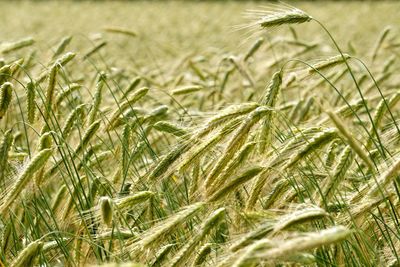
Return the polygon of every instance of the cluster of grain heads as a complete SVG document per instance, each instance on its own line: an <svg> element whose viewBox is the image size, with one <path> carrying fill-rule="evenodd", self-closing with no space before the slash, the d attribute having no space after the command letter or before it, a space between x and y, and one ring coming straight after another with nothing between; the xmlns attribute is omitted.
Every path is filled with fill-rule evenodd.
<svg viewBox="0 0 400 267"><path fill-rule="evenodd" d="M352 232L343 226L337 226L328 229L315 232L308 233L303 236L295 237L284 241L278 242L268 239L262 239L251 245L245 251L233 264L233 266L247 266L258 262L263 261L273 264L274 262L291 261L291 257L295 256L298 253L302 252L322 246L332 244L343 240L349 237Z"/></svg>
<svg viewBox="0 0 400 267"><path fill-rule="evenodd" d="M11 266L89 265L106 263L110 266L184 266L361 265L370 266L396 263L400 242L396 232L398 214L399 134L397 105L400 100L396 75L398 39L388 28L383 31L371 53L373 64L370 70L358 64L348 65L348 61L358 61L357 57L330 51L323 41L306 40L290 26L314 20L311 16L298 9L280 4L249 12L252 22L250 26L268 30L281 25L288 25L291 35L287 37L258 37L249 43L248 49L227 52L215 49L191 53L155 67L148 61L135 60L134 64L124 65L129 56L119 59L117 49L146 40L128 28L114 27L104 28L105 33L93 35L94 44L82 53L67 52L73 45L71 36L65 36L46 54L32 46L30 55L22 48L34 44L29 39L0 45L0 115L0 235L0 265ZM320 62L314 58L327 52L334 55ZM319 95L333 108L325 113ZM308 66L296 71L299 62ZM352 54L361 51L352 45ZM346 74L354 75L355 84Z"/></svg>
<svg viewBox="0 0 400 267"><path fill-rule="evenodd" d="M211 186L215 180L221 172L231 160L235 154L237 150L241 148L246 141L248 136L251 129L266 113L270 112L270 108L264 107L258 107L248 115L246 119L244 120L228 142L228 143L222 155L215 164L213 168L208 175L205 181L205 185L208 190Z"/></svg>

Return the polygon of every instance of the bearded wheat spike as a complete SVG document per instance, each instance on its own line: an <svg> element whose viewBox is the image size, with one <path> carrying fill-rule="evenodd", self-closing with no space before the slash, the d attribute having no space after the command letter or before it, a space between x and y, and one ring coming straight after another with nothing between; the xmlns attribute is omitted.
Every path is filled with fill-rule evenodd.
<svg viewBox="0 0 400 267"><path fill-rule="evenodd" d="M348 170L353 162L354 156L353 152L350 146L347 146L343 151L340 157L339 161L334 170L333 176L328 180L326 184L323 188L322 196L328 201L333 197L336 190L345 177L346 174Z"/></svg>
<svg viewBox="0 0 400 267"><path fill-rule="evenodd" d="M250 11L246 13L253 21L249 26L258 26L264 29L266 29L283 25L294 24L299 24L311 21L312 17L303 11L299 9L292 7L288 6L281 9L273 10L264 10Z"/></svg>
<svg viewBox="0 0 400 267"><path fill-rule="evenodd" d="M328 115L339 131L345 138L350 146L364 162L368 167L370 170L374 170L374 165L370 158L368 156L358 143L353 136L347 129L343 123L339 118L337 115L332 112L327 112Z"/></svg>
<svg viewBox="0 0 400 267"><path fill-rule="evenodd" d="M45 103L45 118L47 119L49 115L52 111L53 100L55 93L55 89L57 81L57 75L59 67L59 65L58 64L54 64L51 68L48 75L48 82L46 90Z"/></svg>
<svg viewBox="0 0 400 267"><path fill-rule="evenodd" d="M39 256L41 251L43 247L43 242L39 240L30 243L27 247L22 250L11 264L10 266L16 267L20 267L33 266L33 262L35 258Z"/></svg>
<svg viewBox="0 0 400 267"><path fill-rule="evenodd" d="M55 196L55 197L51 205L51 210L54 212L52 213L56 213L61 204L66 196L67 189L66 185L62 185L59 190Z"/></svg>
<svg viewBox="0 0 400 267"><path fill-rule="evenodd" d="M63 127L62 128L61 133L62 131L62 136L65 140L68 137L71 132L73 126L80 118L81 120L83 119L84 109L84 104L78 106L73 110L71 112L67 117Z"/></svg>
<svg viewBox="0 0 400 267"><path fill-rule="evenodd" d="M245 55L243 60L246 62L250 58L257 52L264 42L264 38L262 37L260 37L251 47L247 53Z"/></svg>
<svg viewBox="0 0 400 267"><path fill-rule="evenodd" d="M315 232L308 233L304 236L297 237L289 240L276 247L266 251L260 255L259 259L265 259L267 260L281 258L285 258L295 253L326 245L327 245L342 241L349 237L351 235L352 231L343 226L336 226L328 229Z"/></svg>
<svg viewBox="0 0 400 267"><path fill-rule="evenodd" d="M343 54L343 56L341 55L334 56L327 59L319 62L311 66L313 67L308 70L309 74L316 73L318 70L319 72L335 66L339 64L344 62L345 60L350 58L350 55L346 54Z"/></svg>
<svg viewBox="0 0 400 267"><path fill-rule="evenodd" d="M5 177L6 172L7 168L8 160L9 153L13 144L14 140L14 137L11 129L4 134L2 141L1 139L0 148L0 183L2 183Z"/></svg>
<svg viewBox="0 0 400 267"><path fill-rule="evenodd" d="M136 37L138 34L135 32L129 29L122 28L118 27L114 27L108 26L110 27L105 27L104 30L110 33L114 33L121 34L133 37Z"/></svg>
<svg viewBox="0 0 400 267"><path fill-rule="evenodd" d="M185 135L189 132L187 130L170 122L164 121L159 121L152 126L158 131L170 133L178 137L180 137Z"/></svg>
<svg viewBox="0 0 400 267"><path fill-rule="evenodd" d="M376 61L375 60L378 54L380 48L392 29L392 27L391 26L387 26L381 33L375 45L371 55L372 61Z"/></svg>
<svg viewBox="0 0 400 267"><path fill-rule="evenodd" d="M32 124L33 123L34 123L35 118L36 106L35 102L36 90L36 86L34 82L29 82L26 87L27 107L28 117L28 122Z"/></svg>
<svg viewBox="0 0 400 267"><path fill-rule="evenodd" d="M60 41L55 50L53 57L53 59L58 56L65 51L65 49L71 41L72 40L72 36L66 36Z"/></svg>
<svg viewBox="0 0 400 267"><path fill-rule="evenodd" d="M10 52L16 51L25 47L30 46L36 42L30 37L11 43L4 43L0 49L0 53L5 54L12 53Z"/></svg>
<svg viewBox="0 0 400 267"><path fill-rule="evenodd" d="M92 124L95 120L100 107L100 106L102 99L102 90L105 82L106 76L104 73L100 73L96 86L96 90L93 101L92 108L88 116L88 125Z"/></svg>
<svg viewBox="0 0 400 267"><path fill-rule="evenodd" d="M99 201L100 211L101 209L101 215L102 221L106 226L111 227L113 219L113 203L112 199L106 196L105 197L101 197Z"/></svg>
<svg viewBox="0 0 400 267"><path fill-rule="evenodd" d="M326 211L318 207L314 206L309 206L311 207L306 207L293 212L285 216L281 217L278 221L274 226L273 232L276 233L285 229L286 229L291 226L301 223L326 217L329 215Z"/></svg>
<svg viewBox="0 0 400 267"><path fill-rule="evenodd" d="M221 173L221 172L231 160L233 156L234 156L238 149L240 149L245 142L249 133L251 129L262 117L264 115L271 111L270 108L264 107L259 107L250 113L230 140L223 153L216 163L213 168L208 175L206 179L205 184L206 189L210 190L210 187L213 183L218 177Z"/></svg>
<svg viewBox="0 0 400 267"><path fill-rule="evenodd" d="M0 85L1 85L9 79L11 75L11 66L7 64L7 65L2 66L0 69Z"/></svg>
<svg viewBox="0 0 400 267"><path fill-rule="evenodd" d="M213 244L209 243L207 243L200 248L198 253L196 257L193 261L193 263L191 266L193 267L202 265L206 260L207 256L212 252L212 248Z"/></svg>
<svg viewBox="0 0 400 267"><path fill-rule="evenodd" d="M262 167L256 166L257 167L252 167L244 171L235 177L228 183L223 187L217 191L208 198L208 201L212 202L220 199L224 196L231 192L235 189L240 185L248 181L258 175L262 175L262 171L263 172L267 171Z"/></svg>
<svg viewBox="0 0 400 267"><path fill-rule="evenodd" d="M199 242L200 242L204 239L206 235L208 235L212 228L214 228L218 225L225 215L227 209L223 208L220 208L211 213L202 225L200 231L181 249L176 255L169 266L172 267L183 266L181 265L185 264L190 256L194 251Z"/></svg>
<svg viewBox="0 0 400 267"><path fill-rule="evenodd" d="M130 83L128 87L124 91L124 95L123 93L122 99L125 99L130 93L131 92L139 85L142 79L140 76L136 76L138 77L133 78Z"/></svg>
<svg viewBox="0 0 400 267"><path fill-rule="evenodd" d="M12 99L13 87L11 83L7 82L5 82L0 88L0 119L5 115L7 111Z"/></svg>
<svg viewBox="0 0 400 267"><path fill-rule="evenodd" d="M113 125L118 118L126 109L130 107L146 95L148 95L147 94L149 90L147 87L142 87L144 88L139 89L127 100L120 104L119 108L112 114L108 124L107 129L111 129Z"/></svg>
<svg viewBox="0 0 400 267"><path fill-rule="evenodd" d="M27 166L21 173L16 181L12 187L8 192L4 198L0 207L0 214L4 214L7 210L12 204L14 200L18 197L21 192L26 186L35 173L43 167L52 154L52 149L44 149L39 152L30 162Z"/></svg>
<svg viewBox="0 0 400 267"><path fill-rule="evenodd" d="M391 182L393 178L397 176L400 170L400 158L396 160L396 161L392 166L377 179L377 183L369 190L368 195L371 197L376 197L379 192L386 187Z"/></svg>
<svg viewBox="0 0 400 267"><path fill-rule="evenodd" d="M174 244L169 244L164 246L157 252L156 257L156 258L154 261L151 266L155 266L154 267L158 266L162 266L162 265L166 259L168 254L176 245Z"/></svg>
<svg viewBox="0 0 400 267"><path fill-rule="evenodd" d="M186 207L182 210L176 213L170 217L161 222L157 225L151 228L145 233L142 234L142 238L139 242L132 244L132 253L137 253L140 249L148 248L151 244L157 240L160 240L163 235L167 234L171 234L175 230L177 226L181 224L204 208L206 204L203 202L198 202Z"/></svg>
<svg viewBox="0 0 400 267"><path fill-rule="evenodd" d="M282 83L282 76L280 71L274 74L264 96L261 101L261 104L271 108L274 108L276 104ZM258 149L260 153L264 153L266 148L270 142L270 137L273 127L272 128L274 117L274 112L272 111L267 114L263 120L263 123L261 127L260 134L260 140Z"/></svg>
<svg viewBox="0 0 400 267"><path fill-rule="evenodd" d="M64 100L65 99L67 98L67 100L69 96L78 90L82 87L80 84L76 83L72 83L65 87L64 87L62 91L57 97L55 106L58 107L59 107Z"/></svg>

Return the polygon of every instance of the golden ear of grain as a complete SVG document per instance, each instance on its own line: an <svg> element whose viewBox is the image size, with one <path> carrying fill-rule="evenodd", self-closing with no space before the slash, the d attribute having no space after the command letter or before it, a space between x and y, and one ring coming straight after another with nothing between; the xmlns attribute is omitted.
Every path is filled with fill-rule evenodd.
<svg viewBox="0 0 400 267"><path fill-rule="evenodd" d="M316 73L317 71L321 72L322 71L333 67L339 64L344 62L345 60L350 58L350 55L346 54L342 54L344 55L338 55L319 62L311 66L313 67L308 70L309 74Z"/></svg>
<svg viewBox="0 0 400 267"><path fill-rule="evenodd" d="M18 178L8 192L4 198L1 202L0 209L0 214L4 214L28 183L35 173L43 167L52 154L52 149L43 149L32 159L24 170L20 174Z"/></svg>
<svg viewBox="0 0 400 267"><path fill-rule="evenodd" d="M200 231L196 234L180 249L172 261L169 266L172 267L182 266L186 263L198 244L208 235L212 228L216 227L224 217L226 212L226 208L220 208L211 213L207 219L204 222L201 227Z"/></svg>
<svg viewBox="0 0 400 267"><path fill-rule="evenodd" d="M250 246L242 256L237 259L233 266L247 266L252 263L263 261L272 262L277 259L282 260L287 260L289 259L298 253L318 247L334 243L339 242L349 237L352 232L343 226L336 226L331 228L317 232L313 232L305 234L303 236L291 238L282 242L276 243L269 239L262 239ZM259 254L255 252L259 250Z"/></svg>
<svg viewBox="0 0 400 267"><path fill-rule="evenodd" d="M26 94L27 100L26 101L28 116L28 122L32 124L34 123L35 117L36 106L35 102L36 90L36 86L34 82L29 82L26 87Z"/></svg>
<svg viewBox="0 0 400 267"><path fill-rule="evenodd" d="M384 191L387 186L393 179L395 177L399 174L400 170L400 158L398 158L394 164L385 172L377 179L377 183L369 190L368 195L371 197L375 197L379 194L377 193Z"/></svg>
<svg viewBox="0 0 400 267"><path fill-rule="evenodd" d="M154 267L158 266L162 266L162 265L166 260L168 253L177 245L173 244L169 244L164 246L156 253L156 257L154 261L151 266L155 266Z"/></svg>
<svg viewBox="0 0 400 267"><path fill-rule="evenodd" d="M377 41L371 54L372 61L376 61L375 60L378 54L379 50L387 37L392 29L392 27L391 26L387 26L381 33Z"/></svg>
<svg viewBox="0 0 400 267"><path fill-rule="evenodd" d="M116 121L121 114L129 108L132 108L133 105L147 94L149 90L149 88L145 87L143 87L134 92L130 98L119 105L118 109L114 111L114 112L109 120L108 124L107 129L112 129L113 126Z"/></svg>
<svg viewBox="0 0 400 267"><path fill-rule="evenodd" d="M54 58L58 56L64 52L65 50L65 49L71 41L72 40L72 36L66 36L60 41L56 47L53 57Z"/></svg>
<svg viewBox="0 0 400 267"><path fill-rule="evenodd" d="M208 175L206 179L205 184L206 189L210 190L211 186L221 173L226 166L231 160L236 153L242 146L246 141L249 133L251 129L262 117L264 115L271 111L268 107L263 106L257 108L248 115L239 128L232 137L229 141L223 153L215 164L213 168Z"/></svg>
<svg viewBox="0 0 400 267"><path fill-rule="evenodd" d="M322 218L328 216L328 213L324 210L318 207L314 206L309 206L311 207L305 207L290 213L287 215L282 217L275 223L273 231L275 233L282 231L294 225Z"/></svg>
<svg viewBox="0 0 400 267"><path fill-rule="evenodd" d="M129 94L139 85L142 80L142 77L138 76L134 78L133 78L127 88L126 90L125 88L123 95L121 99L126 99Z"/></svg>
<svg viewBox="0 0 400 267"><path fill-rule="evenodd" d="M77 91L82 87L80 84L76 83L72 83L70 84L69 84L65 87L61 90L63 91L57 96L55 107L56 106L58 109L64 100L65 99L69 100L70 95Z"/></svg>
<svg viewBox="0 0 400 267"><path fill-rule="evenodd" d="M261 100L261 104L271 108L274 108L276 104L282 83L282 78L280 70L279 72L275 72L268 87L265 94ZM265 117L262 124L259 137L259 144L258 148L260 153L264 153L266 148L270 144L271 133L273 129L274 111L270 111Z"/></svg>
<svg viewBox="0 0 400 267"><path fill-rule="evenodd" d="M21 251L15 259L10 266L17 267L22 267L33 266L33 265L35 258L39 256L41 251L43 247L43 242L39 240L35 240L37 241L32 242L25 248Z"/></svg>
<svg viewBox="0 0 400 267"><path fill-rule="evenodd" d="M339 131L347 141L350 146L364 162L370 170L374 170L374 165L372 161L358 143L353 136L347 129L346 127L338 116L332 112L327 112L328 115Z"/></svg>
<svg viewBox="0 0 400 267"><path fill-rule="evenodd" d="M5 54L7 54L16 51L25 47L30 46L36 42L31 37L27 37L29 38L22 39L15 42L9 43L3 43L1 48L0 49L0 53Z"/></svg>
<svg viewBox="0 0 400 267"><path fill-rule="evenodd" d="M7 82L3 84L2 84L0 88L0 120L6 113L8 108L10 103L11 103L13 91L13 87L11 83Z"/></svg>
<svg viewBox="0 0 400 267"><path fill-rule="evenodd" d="M52 112L53 100L55 93L55 89L57 81L57 75L59 67L59 65L58 64L54 64L51 68L48 75L48 79L46 91L45 101L44 105L45 109L45 118L46 120L51 112Z"/></svg>
<svg viewBox="0 0 400 267"><path fill-rule="evenodd" d="M96 86L96 89L91 110L88 117L88 125L92 124L95 120L102 100L102 89L104 85L106 77L105 73L100 73L99 76Z"/></svg>
<svg viewBox="0 0 400 267"><path fill-rule="evenodd" d="M212 252L212 245L211 243L207 243L200 248L198 253L196 257L193 262L192 267L199 266L203 264L206 260L207 256Z"/></svg>
<svg viewBox="0 0 400 267"><path fill-rule="evenodd" d="M79 121L83 120L84 110L84 108L85 104L84 104L77 106L74 110L73 109L69 115L68 115L64 124L61 131L62 132L62 136L65 140L70 134L74 124Z"/></svg>
<svg viewBox="0 0 400 267"><path fill-rule="evenodd" d="M257 52L264 42L264 38L262 37L261 37L256 40L256 41L251 47L247 53L245 55L243 60L246 62L250 58Z"/></svg>
<svg viewBox="0 0 400 267"><path fill-rule="evenodd" d="M187 130L181 127L169 122L165 121L159 121L152 126L158 131L170 133L178 137L180 137L185 135L189 132Z"/></svg>
<svg viewBox="0 0 400 267"><path fill-rule="evenodd" d="M100 198L99 203L101 214L102 221L106 226L110 227L112 226L113 216L113 203L112 199L106 196Z"/></svg>
<svg viewBox="0 0 400 267"><path fill-rule="evenodd" d="M12 133L12 131L10 128L4 135L0 143L0 183L2 183L5 177L6 173L9 155L12 146L14 141L14 137Z"/></svg>
<svg viewBox="0 0 400 267"><path fill-rule="evenodd" d="M63 201L66 196L67 189L66 185L62 185L59 190L55 196L51 206L51 211L52 209L53 213L56 213L59 207Z"/></svg>
<svg viewBox="0 0 400 267"><path fill-rule="evenodd" d="M75 150L75 154L77 154L81 152L86 148L90 141L94 136L99 128L100 128L101 120L97 120L91 124L83 135L81 142L80 142Z"/></svg>
<svg viewBox="0 0 400 267"><path fill-rule="evenodd" d="M160 242L162 236L173 233L177 227L193 216L205 207L206 204L203 202L199 202L186 207L182 210L176 213L167 219L161 222L155 226L151 228L145 233L142 234L142 239L138 242L133 244L131 248L132 253L134 254L145 248L147 248L153 243L157 243L156 241Z"/></svg>
<svg viewBox="0 0 400 267"><path fill-rule="evenodd" d="M7 64L7 65L2 66L0 69L0 85L1 85L9 79L11 75L11 66Z"/></svg>
<svg viewBox="0 0 400 267"><path fill-rule="evenodd" d="M323 187L322 192L322 196L328 204L332 197L333 197L336 190L345 177L346 174L348 170L353 162L354 158L354 155L352 150L350 146L347 146L343 151L340 156L340 158L333 172L333 174L325 184Z"/></svg>
<svg viewBox="0 0 400 267"><path fill-rule="evenodd" d="M312 17L303 11L294 7L282 6L282 8L274 10L272 7L271 10L259 10L256 12L250 11L246 13L254 22L251 23L251 26L258 26L264 29L267 29L283 25L292 24L298 24L308 22L312 20Z"/></svg>
<svg viewBox="0 0 400 267"><path fill-rule="evenodd" d="M253 178L259 174L262 175L262 171L263 172L267 171L263 167L255 166L257 167L253 167L249 168L238 175L232 179L232 180L209 197L207 200L211 202L219 200L223 197L230 193L240 185L248 181Z"/></svg>
<svg viewBox="0 0 400 267"><path fill-rule="evenodd" d="M110 33L114 33L126 35L132 37L136 37L138 34L135 32L129 29L122 28L118 27L114 27L110 26L104 28L105 31Z"/></svg>

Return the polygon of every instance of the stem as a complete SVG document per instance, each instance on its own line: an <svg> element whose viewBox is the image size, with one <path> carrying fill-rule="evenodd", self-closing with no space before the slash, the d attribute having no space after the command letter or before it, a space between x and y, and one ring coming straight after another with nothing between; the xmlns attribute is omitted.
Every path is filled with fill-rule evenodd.
<svg viewBox="0 0 400 267"><path fill-rule="evenodd" d="M380 139L376 128L373 122L373 119L370 113L359 85L351 68L347 60L342 51L335 40L331 34L323 24L319 21L313 18L314 21L318 23L327 34L342 57L347 68L348 69L352 79L362 100L362 102L368 115L368 117L372 125L372 126L375 136L377 136L378 141L381 148L376 145L377 149L382 153L383 157L385 154L383 147L384 147Z"/></svg>

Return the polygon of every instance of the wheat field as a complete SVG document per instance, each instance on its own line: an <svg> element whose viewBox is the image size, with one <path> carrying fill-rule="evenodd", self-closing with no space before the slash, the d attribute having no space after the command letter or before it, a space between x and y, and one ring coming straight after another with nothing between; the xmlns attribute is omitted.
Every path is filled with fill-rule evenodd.
<svg viewBox="0 0 400 267"><path fill-rule="evenodd" d="M399 2L296 2L287 3L166 1L84 2L9 1L0 3L0 56L0 266L236 266L400 266L400 75Z"/></svg>

